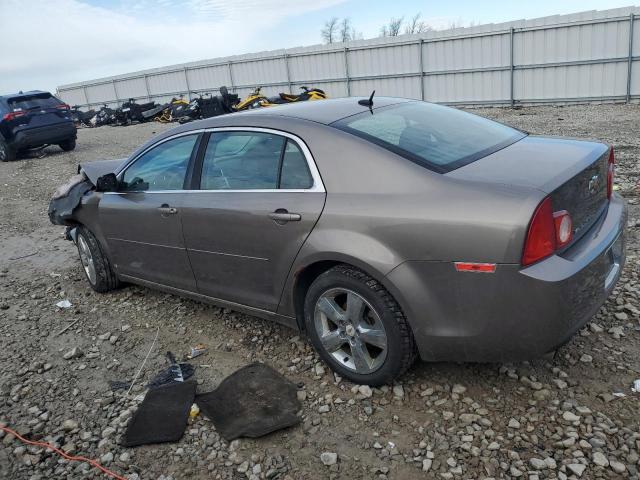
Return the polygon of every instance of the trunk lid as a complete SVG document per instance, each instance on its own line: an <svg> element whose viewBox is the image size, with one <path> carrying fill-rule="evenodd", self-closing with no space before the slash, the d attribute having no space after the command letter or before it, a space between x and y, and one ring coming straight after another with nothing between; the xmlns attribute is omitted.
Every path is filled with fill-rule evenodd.
<svg viewBox="0 0 640 480"><path fill-rule="evenodd" d="M573 219L574 242L594 224L606 207L607 203L607 175L609 147L603 143L556 138L529 136L499 151L447 174L448 176L456 179L534 188L551 195L554 211L567 210Z"/></svg>

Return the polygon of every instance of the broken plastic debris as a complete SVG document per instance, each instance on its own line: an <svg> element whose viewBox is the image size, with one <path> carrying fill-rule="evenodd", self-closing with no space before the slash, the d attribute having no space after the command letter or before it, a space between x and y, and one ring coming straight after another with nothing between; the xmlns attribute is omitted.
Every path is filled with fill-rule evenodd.
<svg viewBox="0 0 640 480"><path fill-rule="evenodd" d="M72 307L72 303L67 299L66 299L56 303L56 306L60 308L68 309L68 308Z"/></svg>
<svg viewBox="0 0 640 480"><path fill-rule="evenodd" d="M197 357L205 353L206 353L207 349L206 345L202 344L198 344L193 347L192 346L190 352L187 356L188 359L192 359Z"/></svg>
<svg viewBox="0 0 640 480"><path fill-rule="evenodd" d="M615 397L622 398L622 397L626 397L626 395L622 392L614 392L611 394Z"/></svg>
<svg viewBox="0 0 640 480"><path fill-rule="evenodd" d="M298 387L272 368L261 363L253 363L226 377L214 391L198 395L195 401L203 414L212 421L218 434L228 441L241 437L257 438L280 429L297 425L302 420L296 413L302 408L296 394Z"/></svg>
<svg viewBox="0 0 640 480"><path fill-rule="evenodd" d="M632 392L636 393L640 393L640 379L636 379L633 384L633 387L631 388Z"/></svg>

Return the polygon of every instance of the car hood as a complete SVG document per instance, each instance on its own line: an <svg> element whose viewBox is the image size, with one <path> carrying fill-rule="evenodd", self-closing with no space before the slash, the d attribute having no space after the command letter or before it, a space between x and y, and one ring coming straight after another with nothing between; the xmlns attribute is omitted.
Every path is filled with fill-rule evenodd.
<svg viewBox="0 0 640 480"><path fill-rule="evenodd" d="M116 172L123 163L128 159L123 158L121 159L105 160L89 162L80 164L78 168L78 172L84 172L88 179L95 185L98 178L104 174Z"/></svg>
<svg viewBox="0 0 640 480"><path fill-rule="evenodd" d="M548 194L595 162L609 147L601 143L563 138L528 136L519 141L492 154L446 174L447 176L458 179L533 188L540 190Z"/></svg>

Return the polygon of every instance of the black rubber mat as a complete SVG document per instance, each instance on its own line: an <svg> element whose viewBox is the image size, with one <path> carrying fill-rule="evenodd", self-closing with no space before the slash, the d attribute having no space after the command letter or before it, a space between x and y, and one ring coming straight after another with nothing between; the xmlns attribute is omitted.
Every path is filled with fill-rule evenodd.
<svg viewBox="0 0 640 480"><path fill-rule="evenodd" d="M122 444L127 447L149 444L178 441L183 435L185 430L191 405L194 401L196 388L196 383L192 381L174 383L150 389L147 393L142 403L130 421L123 439Z"/></svg>
<svg viewBox="0 0 640 480"><path fill-rule="evenodd" d="M280 429L298 424L300 420L297 414L301 407L296 395L297 387L271 367L257 362L242 368L223 380L215 391L197 396L195 401L202 412L212 420L218 433L228 441L241 437L259 437Z"/></svg>

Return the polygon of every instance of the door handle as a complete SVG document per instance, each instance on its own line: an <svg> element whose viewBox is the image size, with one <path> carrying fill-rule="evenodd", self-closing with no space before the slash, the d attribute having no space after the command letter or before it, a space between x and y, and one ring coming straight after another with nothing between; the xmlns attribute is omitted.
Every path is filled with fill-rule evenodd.
<svg viewBox="0 0 640 480"><path fill-rule="evenodd" d="M158 207L158 211L164 216L176 214L178 213L178 209L174 207L170 207L168 204L164 204L160 206L162 207Z"/></svg>
<svg viewBox="0 0 640 480"><path fill-rule="evenodd" d="M274 212L268 214L268 217L274 221L279 224L284 224L288 222L297 221L301 221L301 215L297 213L290 213L285 209L279 209Z"/></svg>

